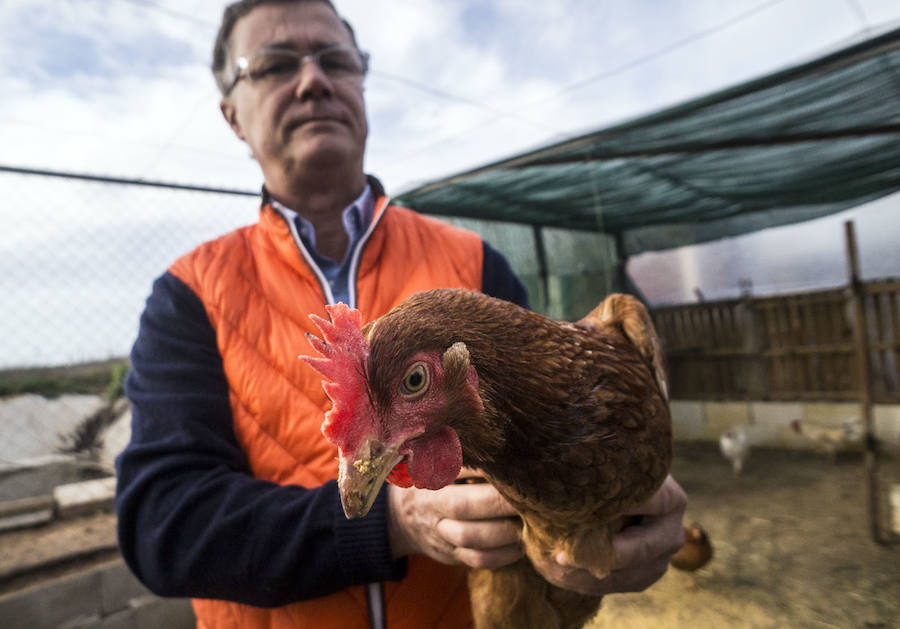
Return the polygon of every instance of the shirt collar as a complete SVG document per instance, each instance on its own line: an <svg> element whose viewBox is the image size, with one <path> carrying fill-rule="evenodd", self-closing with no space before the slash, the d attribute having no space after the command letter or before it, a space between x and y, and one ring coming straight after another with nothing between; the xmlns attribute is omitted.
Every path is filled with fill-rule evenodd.
<svg viewBox="0 0 900 629"><path fill-rule="evenodd" d="M342 211L342 222L350 243L354 243L363 235L373 219L375 204L375 200L371 184L367 182L363 191L351 204ZM296 211L285 206L270 196L270 202L272 206L289 220L296 222L300 230L301 235L314 249L315 245L315 232L311 223L304 218Z"/></svg>
<svg viewBox="0 0 900 629"><path fill-rule="evenodd" d="M345 229L351 242L357 241L365 232L372 220L375 207L375 200L371 185L367 183L361 195L347 208L342 212L342 221Z"/></svg>

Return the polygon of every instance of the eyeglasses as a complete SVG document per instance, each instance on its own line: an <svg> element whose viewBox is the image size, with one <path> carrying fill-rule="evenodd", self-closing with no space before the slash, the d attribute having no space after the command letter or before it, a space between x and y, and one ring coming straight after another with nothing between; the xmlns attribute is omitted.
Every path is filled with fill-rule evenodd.
<svg viewBox="0 0 900 629"><path fill-rule="evenodd" d="M229 95L241 78L246 78L253 83L267 84L273 87L286 83L295 77L307 60L316 64L320 70L330 78L338 80L365 75L368 69L369 54L345 46L338 45L327 47L313 53L301 54L288 48L264 48L247 57L243 55L237 59L233 79L225 91L225 96Z"/></svg>

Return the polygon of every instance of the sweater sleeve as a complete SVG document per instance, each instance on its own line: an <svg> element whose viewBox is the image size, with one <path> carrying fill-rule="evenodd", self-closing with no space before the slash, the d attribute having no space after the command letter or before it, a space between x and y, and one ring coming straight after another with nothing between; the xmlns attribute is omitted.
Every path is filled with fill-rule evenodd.
<svg viewBox="0 0 900 629"><path fill-rule="evenodd" d="M490 296L510 301L526 308L530 308L527 291L524 285L514 273L505 257L484 240L483 242L483 259L482 292Z"/></svg>
<svg viewBox="0 0 900 629"><path fill-rule="evenodd" d="M142 316L125 389L132 406L132 433L130 443L116 460L118 529L121 552L133 572L153 591L160 595L223 599L267 608L329 594L353 585L403 578L407 562L392 561L387 531L384 489L367 517L349 521L344 517L335 481L316 487L282 486L254 478L234 434L228 388L213 329L198 297L176 277L167 273L157 280Z"/></svg>

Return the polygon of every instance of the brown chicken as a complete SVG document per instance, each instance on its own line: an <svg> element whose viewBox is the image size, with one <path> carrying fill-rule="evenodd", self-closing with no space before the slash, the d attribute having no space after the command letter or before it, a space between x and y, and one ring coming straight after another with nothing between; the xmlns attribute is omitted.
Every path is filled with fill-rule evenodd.
<svg viewBox="0 0 900 629"><path fill-rule="evenodd" d="M695 522L689 527L684 527L685 543L670 559L670 564L677 569L685 571L696 571L709 563L713 555L713 549L707 533L700 524Z"/></svg>
<svg viewBox="0 0 900 629"><path fill-rule="evenodd" d="M625 513L648 499L667 477L671 459L671 427L661 349L646 308L630 295L611 295L579 323L556 322L510 303L458 288L417 293L363 329L360 313L341 304L327 308L332 322L313 316L325 339L309 338L324 358L301 357L330 381L322 383L333 404L323 424L323 434L339 448L339 486L347 518L366 514L385 479L402 486L437 489L455 481L463 465L479 469L521 514L526 555L534 562L546 562L560 552L598 577L609 575L615 559L611 540ZM476 627L580 627L598 610L600 599L563 590L546 582L525 559L497 571L473 570L469 576Z"/></svg>

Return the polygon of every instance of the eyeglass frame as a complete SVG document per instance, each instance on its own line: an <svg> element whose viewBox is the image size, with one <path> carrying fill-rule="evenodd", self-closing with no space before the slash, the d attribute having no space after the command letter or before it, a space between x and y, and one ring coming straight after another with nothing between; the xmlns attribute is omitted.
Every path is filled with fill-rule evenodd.
<svg viewBox="0 0 900 629"><path fill-rule="evenodd" d="M235 61L235 70L232 80L224 92L225 97L229 96L239 81L247 76L244 72L249 68L250 58L260 53L270 50L296 57L299 61L298 72L304 67L306 61L312 61L321 71L322 67L319 60L322 55L335 50L354 50L359 57L361 66L359 76L367 75L370 55L366 52L340 44L335 44L310 53L301 54L289 48L264 47L247 56L240 56Z"/></svg>

